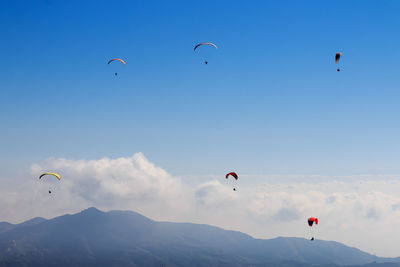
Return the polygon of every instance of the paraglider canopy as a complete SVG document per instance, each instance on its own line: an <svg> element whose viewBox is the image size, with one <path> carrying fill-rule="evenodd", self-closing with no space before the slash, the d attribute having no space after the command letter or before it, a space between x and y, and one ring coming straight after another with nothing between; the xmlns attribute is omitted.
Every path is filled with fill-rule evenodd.
<svg viewBox="0 0 400 267"><path fill-rule="evenodd" d="M194 48L194 51L196 51L196 49L200 46L205 45L209 45L213 46L217 49L219 48L214 44L210 42L204 42L206 43L201 43L197 44Z"/></svg>
<svg viewBox="0 0 400 267"><path fill-rule="evenodd" d="M237 181L238 179L238 175L234 172L229 172L231 173L226 174L226 178L227 180L229 176L230 176L234 177Z"/></svg>
<svg viewBox="0 0 400 267"><path fill-rule="evenodd" d="M339 64L338 63L342 54L341 52L337 52L335 56L335 64ZM340 72L340 68L337 68L337 72Z"/></svg>
<svg viewBox="0 0 400 267"><path fill-rule="evenodd" d="M61 180L61 176L59 174L51 172L47 172L42 174L39 176L40 181L42 178L43 177L47 175L53 176L57 178L59 180ZM49 195L50 194L52 193L51 190L48 190Z"/></svg>
<svg viewBox="0 0 400 267"><path fill-rule="evenodd" d="M335 64L339 64L338 63L342 54L341 52L337 52L335 56Z"/></svg>
<svg viewBox="0 0 400 267"><path fill-rule="evenodd" d="M313 217L309 217L311 218L308 218L308 224L311 228L314 223L317 224L318 224L318 218Z"/></svg>
<svg viewBox="0 0 400 267"><path fill-rule="evenodd" d="M48 172L41 174L39 177L40 180L43 176L47 175L51 175L54 176L59 180L61 180L61 176L59 174L50 172Z"/></svg>
<svg viewBox="0 0 400 267"><path fill-rule="evenodd" d="M119 61L123 63L125 66L126 64L123 60L118 58L115 58L110 60L109 59L108 64L109 64L114 61Z"/></svg>
<svg viewBox="0 0 400 267"><path fill-rule="evenodd" d="M194 52L196 52L196 49L199 47L204 45L216 47L214 48L217 49L219 48L214 44L210 42L205 42L203 43L199 43L196 45L195 45L193 49L194 49ZM204 61L204 64L208 65L208 61L206 58Z"/></svg>
<svg viewBox="0 0 400 267"><path fill-rule="evenodd" d="M117 58L115 58L110 60L109 59L108 64L109 64L114 61L118 61L124 64L125 67L126 65L125 61L122 61L124 60ZM117 74L119 73L115 72L115 76L119 75Z"/></svg>

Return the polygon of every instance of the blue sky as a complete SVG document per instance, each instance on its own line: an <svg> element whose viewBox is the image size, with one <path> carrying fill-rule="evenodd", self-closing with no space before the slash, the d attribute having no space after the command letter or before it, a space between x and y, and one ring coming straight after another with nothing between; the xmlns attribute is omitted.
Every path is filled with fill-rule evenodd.
<svg viewBox="0 0 400 267"><path fill-rule="evenodd" d="M16 222L38 216L51 217L93 206L103 209L131 209L158 220L206 223L245 232L260 238L283 236L308 237L306 217L319 216L321 223L318 238L342 242L382 256L399 256L400 188L399 64L400 60L400 1L78 1L27 1L3 1L0 11L1 50L0 82L0 178L3 182L0 191L0 220ZM51 199L47 196L48 184L38 182L37 177L42 171L60 172L64 178ZM229 171L239 172L238 194L234 193L223 176ZM192 47L199 42L214 42L220 48L203 47L195 54ZM126 68L119 63L107 65L108 60L117 56L127 62ZM343 53L338 74L333 56L339 51Z"/></svg>
<svg viewBox="0 0 400 267"><path fill-rule="evenodd" d="M386 173L399 173L400 148L398 71L400 35L398 36L400 3L396 1L114 1L49 1L9 1L3 4L0 13L2 63L0 74L0 117L2 137L0 141L0 168L5 175L13 175L14 171L49 157L83 159L125 156L140 152L173 174L218 174L234 169L242 173L311 174L336 175ZM212 41L219 46L219 51L204 48L196 54L192 49L196 42ZM336 51L342 51L341 72L337 73L333 58ZM125 59L128 66L107 65L107 60L116 57ZM210 64L203 65L203 56L209 57Z"/></svg>

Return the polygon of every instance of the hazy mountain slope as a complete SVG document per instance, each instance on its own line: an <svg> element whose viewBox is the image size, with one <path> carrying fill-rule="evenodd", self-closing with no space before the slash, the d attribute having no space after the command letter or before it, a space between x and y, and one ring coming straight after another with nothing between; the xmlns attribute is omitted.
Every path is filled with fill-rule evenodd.
<svg viewBox="0 0 400 267"><path fill-rule="evenodd" d="M15 225L5 222L0 222L0 233L7 231L13 228L14 226Z"/></svg>
<svg viewBox="0 0 400 267"><path fill-rule="evenodd" d="M137 213L128 211L118 211L102 212L94 208L90 208L74 215L65 215L49 220L41 218L36 218L21 224L15 225L0 222L0 266L163 266L231 266L300 266L337 264L342 265L364 264L376 261L395 261L396 259L382 259L354 248L335 242L317 240L313 242L300 238L278 238L267 240L255 239L243 233L224 230L214 226L185 223L155 222Z"/></svg>

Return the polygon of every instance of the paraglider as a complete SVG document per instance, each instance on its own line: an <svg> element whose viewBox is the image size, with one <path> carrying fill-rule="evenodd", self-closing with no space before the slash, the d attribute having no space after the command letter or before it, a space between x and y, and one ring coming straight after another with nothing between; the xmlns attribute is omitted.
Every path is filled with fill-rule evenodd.
<svg viewBox="0 0 400 267"><path fill-rule="evenodd" d="M126 65L125 61L122 61L124 60L117 58L115 58L110 60L109 59L108 64L109 64L114 61L118 61L124 64L125 67ZM115 76L119 75L117 74L119 73L115 73Z"/></svg>
<svg viewBox="0 0 400 267"><path fill-rule="evenodd" d="M118 58L115 58L110 60L109 59L108 64L109 64L114 61L119 61L123 63L125 66L126 64L123 60Z"/></svg>
<svg viewBox="0 0 400 267"><path fill-rule="evenodd" d="M238 176L235 172L231 172L227 174L226 173L226 178L227 180L229 176L231 176L235 178L235 180L238 180Z"/></svg>
<svg viewBox="0 0 400 267"><path fill-rule="evenodd" d="M226 174L226 178L227 180L229 176L232 176L235 180L234 184L233 191L237 191L236 186L236 182L238 179L238 175L234 172L228 172L230 173Z"/></svg>
<svg viewBox="0 0 400 267"><path fill-rule="evenodd" d="M213 46L217 49L219 48L214 44L210 42L204 42L206 43L201 43L197 44L194 48L194 51L196 51L196 49L200 46L205 45L209 45Z"/></svg>
<svg viewBox="0 0 400 267"><path fill-rule="evenodd" d="M307 221L309 226L310 226L310 231L312 234L312 228L311 228L315 222L315 225L318 225L318 218L313 217L309 217ZM310 241L314 241L314 237L313 234L310 240Z"/></svg>
<svg viewBox="0 0 400 267"><path fill-rule="evenodd" d="M48 172L41 174L39 177L40 180L43 176L47 175L51 175L54 176L59 180L61 180L61 176L59 174L50 172Z"/></svg>
<svg viewBox="0 0 400 267"><path fill-rule="evenodd" d="M42 179L42 177L48 175L55 176L59 181L61 180L61 176L59 174L51 172L47 172L42 174L39 176L39 179ZM49 195L50 194L52 193L51 190L48 190Z"/></svg>
<svg viewBox="0 0 400 267"><path fill-rule="evenodd" d="M214 44L210 42L206 42L204 43L200 43L196 45L195 45L194 49L194 53L198 47L205 45L209 45L215 47L217 49L219 48ZM204 62L207 66L208 62L207 60L206 60Z"/></svg>
<svg viewBox="0 0 400 267"><path fill-rule="evenodd" d="M339 64L338 63L342 54L343 53L340 52L336 53L335 58L335 64ZM337 68L337 71L340 72L340 68Z"/></svg>

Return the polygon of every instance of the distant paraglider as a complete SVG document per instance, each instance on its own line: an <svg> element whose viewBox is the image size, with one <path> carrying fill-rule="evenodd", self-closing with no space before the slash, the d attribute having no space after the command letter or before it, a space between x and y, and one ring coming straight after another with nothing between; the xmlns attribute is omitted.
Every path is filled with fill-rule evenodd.
<svg viewBox="0 0 400 267"><path fill-rule="evenodd" d="M316 225L317 223L318 225L318 218L313 217L309 217L311 218L308 218L308 223L311 228L315 222Z"/></svg>
<svg viewBox="0 0 400 267"><path fill-rule="evenodd" d="M54 176L59 180L61 180L61 176L59 174L51 172L47 172L42 174L39 176L39 179L42 179L43 176L49 175ZM51 190L48 190L49 195L50 194L52 193Z"/></svg>
<svg viewBox="0 0 400 267"><path fill-rule="evenodd" d="M197 48L204 45L209 45L215 47L217 49L219 48L214 44L210 42L206 42L204 43L200 43L196 45L195 44L194 50L195 52ZM207 66L208 62L207 60L206 60L204 62Z"/></svg>
<svg viewBox="0 0 400 267"><path fill-rule="evenodd" d="M307 221L308 221L308 225L311 227L313 226L314 222L316 226L317 224L318 226L318 218L313 217L309 217ZM314 241L314 237L312 233L312 227L311 229L310 227L310 231L312 236L310 240L310 241Z"/></svg>
<svg viewBox="0 0 400 267"><path fill-rule="evenodd" d="M125 67L126 65L125 61L122 61L124 60L117 58L115 58L110 60L109 59L108 64L109 64L114 61L119 61L124 64ZM119 73L115 72L115 76L119 75L117 74Z"/></svg>
<svg viewBox="0 0 400 267"><path fill-rule="evenodd" d="M209 45L213 46L217 49L219 48L214 44L210 42L204 42L206 43L201 43L197 44L194 48L194 50L195 52L197 48L203 45Z"/></svg>
<svg viewBox="0 0 400 267"><path fill-rule="evenodd" d="M225 176L227 180L229 176L231 176L235 179L234 188L233 186L233 191L237 191L236 186L236 182L238 179L238 175L234 172L230 172Z"/></svg>
<svg viewBox="0 0 400 267"><path fill-rule="evenodd" d="M109 59L108 64L109 64L114 61L119 61L123 63L125 66L126 64L123 60L118 58L115 58L110 60Z"/></svg>
<svg viewBox="0 0 400 267"><path fill-rule="evenodd" d="M59 180L61 180L61 176L59 174L50 172L48 172L41 174L39 177L40 180L43 176L47 175L51 175L54 176Z"/></svg>
<svg viewBox="0 0 400 267"><path fill-rule="evenodd" d="M335 58L335 64L339 64L338 63L342 54L343 53L340 52L336 53ZM340 68L337 68L337 71L340 72Z"/></svg>
<svg viewBox="0 0 400 267"><path fill-rule="evenodd" d="M238 180L238 176L235 172L231 172L227 174L226 173L226 178L227 180L229 176L231 176L235 178L235 180Z"/></svg>

